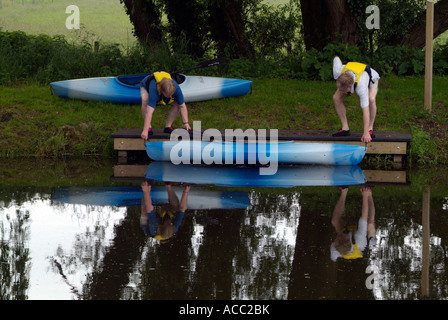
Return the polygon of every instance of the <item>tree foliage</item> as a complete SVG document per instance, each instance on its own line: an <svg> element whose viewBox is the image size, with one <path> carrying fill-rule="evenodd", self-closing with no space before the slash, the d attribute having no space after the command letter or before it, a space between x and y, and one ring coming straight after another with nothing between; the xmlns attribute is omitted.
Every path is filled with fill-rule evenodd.
<svg viewBox="0 0 448 320"><path fill-rule="evenodd" d="M124 4L126 12L129 16L131 22L134 26L134 34L140 41L149 45L159 44L163 38L163 31L161 26L162 14L160 4L158 0L120 0L120 2Z"/></svg>
<svg viewBox="0 0 448 320"><path fill-rule="evenodd" d="M210 46L210 40L207 35L209 30L208 30L206 22L208 18L206 5L202 2L193 0L186 0L182 1L174 0L165 0L165 11L167 15L168 24L167 29L171 37L171 41L174 46L181 44L186 52L196 57L202 57Z"/></svg>
<svg viewBox="0 0 448 320"><path fill-rule="evenodd" d="M134 33L142 42L149 46L164 44L168 45L172 50L182 51L195 57L201 57L210 52L234 58L241 56L250 57L267 49L277 51L283 48L290 48L298 32L300 11L292 3L285 6L269 6L263 3L263 0L188 0L184 1L168 0L120 0L125 6L126 12L134 26ZM282 48L277 47L280 42ZM270 35L263 38L264 34Z"/></svg>
<svg viewBox="0 0 448 320"><path fill-rule="evenodd" d="M222 55L232 58L244 57L251 58L275 54L289 53L298 48L323 50L330 43L341 43L356 46L372 55L373 51L384 46L401 44L420 48L424 47L424 20L426 0L293 0L284 5L269 5L265 0L120 0L124 5L132 23L137 37L148 46L166 46L171 52L184 53L197 59L209 55ZM448 0L439 0L436 4L435 35L448 29ZM365 11L369 5L376 5L380 11L380 29L367 30L366 20L370 14Z"/></svg>
<svg viewBox="0 0 448 320"><path fill-rule="evenodd" d="M387 45L407 45L413 48L423 48L425 44L426 0L300 0L303 17L303 27L306 49L315 48L320 50L330 43L342 43L359 46L363 50L372 51ZM435 4L434 37L436 37L448 29L448 0L438 0ZM375 5L380 11L380 29L368 30L365 23L370 13L366 13L366 8L370 5Z"/></svg>

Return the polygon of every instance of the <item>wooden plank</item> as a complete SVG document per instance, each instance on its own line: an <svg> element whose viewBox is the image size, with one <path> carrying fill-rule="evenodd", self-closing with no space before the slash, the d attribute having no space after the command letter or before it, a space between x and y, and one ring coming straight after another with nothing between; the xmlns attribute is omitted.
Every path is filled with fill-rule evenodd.
<svg viewBox="0 0 448 320"><path fill-rule="evenodd" d="M110 135L111 138L136 138L141 139L140 134L141 136L142 130L141 128L124 128L115 132ZM163 132L163 129L153 129L154 134L149 138L154 139L165 139L169 140L170 138L170 134L166 133Z"/></svg>
<svg viewBox="0 0 448 320"><path fill-rule="evenodd" d="M128 138L118 138L114 139L114 150L120 150L118 151L125 150L131 150L129 151L136 150L145 150L145 147L144 142L142 139Z"/></svg>
<svg viewBox="0 0 448 320"><path fill-rule="evenodd" d="M376 170L363 170L364 175L366 179L367 183L372 182L380 183L403 184L407 183L407 178L406 171Z"/></svg>
<svg viewBox="0 0 448 320"><path fill-rule="evenodd" d="M406 142L372 142L367 145L367 149L366 154L394 154L405 155L407 152L407 146ZM114 141L114 150L139 151L144 151L145 147L144 142L139 137L138 139L132 138L115 138ZM345 141L341 141L337 143L365 146L365 143L361 142ZM309 141L304 140L302 141L294 141L305 143L305 142L314 143L319 143L320 141L311 140ZM167 141L162 139L152 139L149 141ZM327 143L329 141L321 141Z"/></svg>
<svg viewBox="0 0 448 320"><path fill-rule="evenodd" d="M433 70L433 42L434 20L434 2L427 1L426 12L426 22L425 57L425 82L424 105L424 109L431 112L432 106L432 92Z"/></svg>
<svg viewBox="0 0 448 320"><path fill-rule="evenodd" d="M373 141L367 145L367 150L366 154L393 154L406 155L407 151L407 142L379 142ZM114 138L114 150L125 150L130 151L135 150L139 151L145 149L144 141L140 138ZM361 142L353 141L337 141L337 143L354 145L365 146L365 143ZM301 142L318 143L320 142L329 143L329 141L321 140L294 140L294 142ZM165 139L151 139L148 141L168 141Z"/></svg>
<svg viewBox="0 0 448 320"><path fill-rule="evenodd" d="M118 164L120 165L115 165L113 169L114 175L114 177L119 178L142 178L142 180L145 176L148 165L141 165L137 164L133 165L127 164Z"/></svg>
<svg viewBox="0 0 448 320"><path fill-rule="evenodd" d="M331 136L332 132L325 131L319 130L280 130L279 133L279 140L294 140L301 141L305 140L312 141L312 140L319 141L329 141L333 142L352 141L361 142L362 132L352 132L351 136L335 137ZM412 139L412 134L409 132L399 132L383 131L375 132L374 142L410 142Z"/></svg>
<svg viewBox="0 0 448 320"><path fill-rule="evenodd" d="M351 136L337 137L331 137L332 132L321 130L278 130L278 140L281 141L286 140L305 141L330 141L334 142L349 141L356 141L361 142L362 132L352 132ZM378 142L392 142L390 141L399 142L409 142L412 140L412 136L410 132L401 132L379 131L374 133L376 136L373 141ZM110 135L111 138L136 138L140 139L141 128L128 128L124 129L121 129L115 132ZM162 129L153 129L154 133L153 135L149 137L149 140L159 139L170 140L170 134L164 133ZM269 129L266 133L266 138L270 140ZM220 130L222 137L225 137L225 130ZM243 130L243 134L247 133L247 131Z"/></svg>

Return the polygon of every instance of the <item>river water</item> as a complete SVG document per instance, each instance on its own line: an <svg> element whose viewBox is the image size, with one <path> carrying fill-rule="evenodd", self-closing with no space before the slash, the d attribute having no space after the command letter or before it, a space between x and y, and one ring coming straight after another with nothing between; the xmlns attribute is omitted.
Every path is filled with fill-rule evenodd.
<svg viewBox="0 0 448 320"><path fill-rule="evenodd" d="M51 300L95 299L168 300L303 300L310 299L401 300L428 299L439 300L448 298L448 188L447 171L391 168L383 170L361 168L340 172L331 171L327 168L281 168L282 178L267 180L258 186L251 167L239 172L224 171L204 172L183 168L176 181L167 168L153 167L149 164L117 165L114 160L75 160L54 162L26 160L2 160L0 170L0 216L1 284L0 299ZM154 238L154 222L173 223L174 235L160 234ZM143 189L149 190L145 178L151 178L149 195L155 211L147 215L148 207L142 210ZM346 240L347 252L338 249Z"/></svg>

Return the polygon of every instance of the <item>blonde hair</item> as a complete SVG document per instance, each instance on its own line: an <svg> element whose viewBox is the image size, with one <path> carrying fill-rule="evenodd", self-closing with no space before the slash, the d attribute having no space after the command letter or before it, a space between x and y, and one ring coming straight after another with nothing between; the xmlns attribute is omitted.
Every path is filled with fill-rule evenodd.
<svg viewBox="0 0 448 320"><path fill-rule="evenodd" d="M334 244L337 251L342 255L346 255L350 253L351 252L352 244L348 235L342 233L337 235L335 241L334 239Z"/></svg>
<svg viewBox="0 0 448 320"><path fill-rule="evenodd" d="M172 96L174 93L176 89L176 87L172 79L167 78L163 78L161 81L157 82L156 83L157 90L159 94L163 94L166 96Z"/></svg>
<svg viewBox="0 0 448 320"><path fill-rule="evenodd" d="M354 80L352 75L348 72L346 71L339 76L336 81L341 87L346 88L350 87L354 84Z"/></svg>
<svg viewBox="0 0 448 320"><path fill-rule="evenodd" d="M174 225L164 221L165 222L157 226L156 237L160 239L161 240L167 240L171 238L174 234L175 233L174 226Z"/></svg>

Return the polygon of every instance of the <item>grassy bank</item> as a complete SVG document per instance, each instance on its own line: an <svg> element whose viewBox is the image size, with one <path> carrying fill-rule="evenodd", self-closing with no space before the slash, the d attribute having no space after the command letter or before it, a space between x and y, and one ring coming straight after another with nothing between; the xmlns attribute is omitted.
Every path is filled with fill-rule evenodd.
<svg viewBox="0 0 448 320"><path fill-rule="evenodd" d="M98 102L88 102L62 99L52 94L50 87L34 84L13 85L0 87L1 106L0 113L0 157L41 157L88 156L93 155L114 156L112 141L108 135L121 128L142 126L142 122L139 105L120 105ZM318 129L331 131L339 129L340 124L332 103L332 95L335 89L335 82L274 79L254 79L253 92L245 97L224 99L189 104L190 121L201 121L203 129L212 128ZM433 99L433 108L431 114L423 109L424 79L420 77L410 77L400 78L391 76L382 79L377 100L378 112L375 130L411 131L413 135L410 153L412 162L428 166L448 163L448 91L448 77L438 77L434 78ZM361 131L362 116L358 106L360 100L351 96L348 100L348 116L352 131ZM168 109L159 106L153 118L153 127L163 127ZM173 125L181 126L179 118Z"/></svg>

